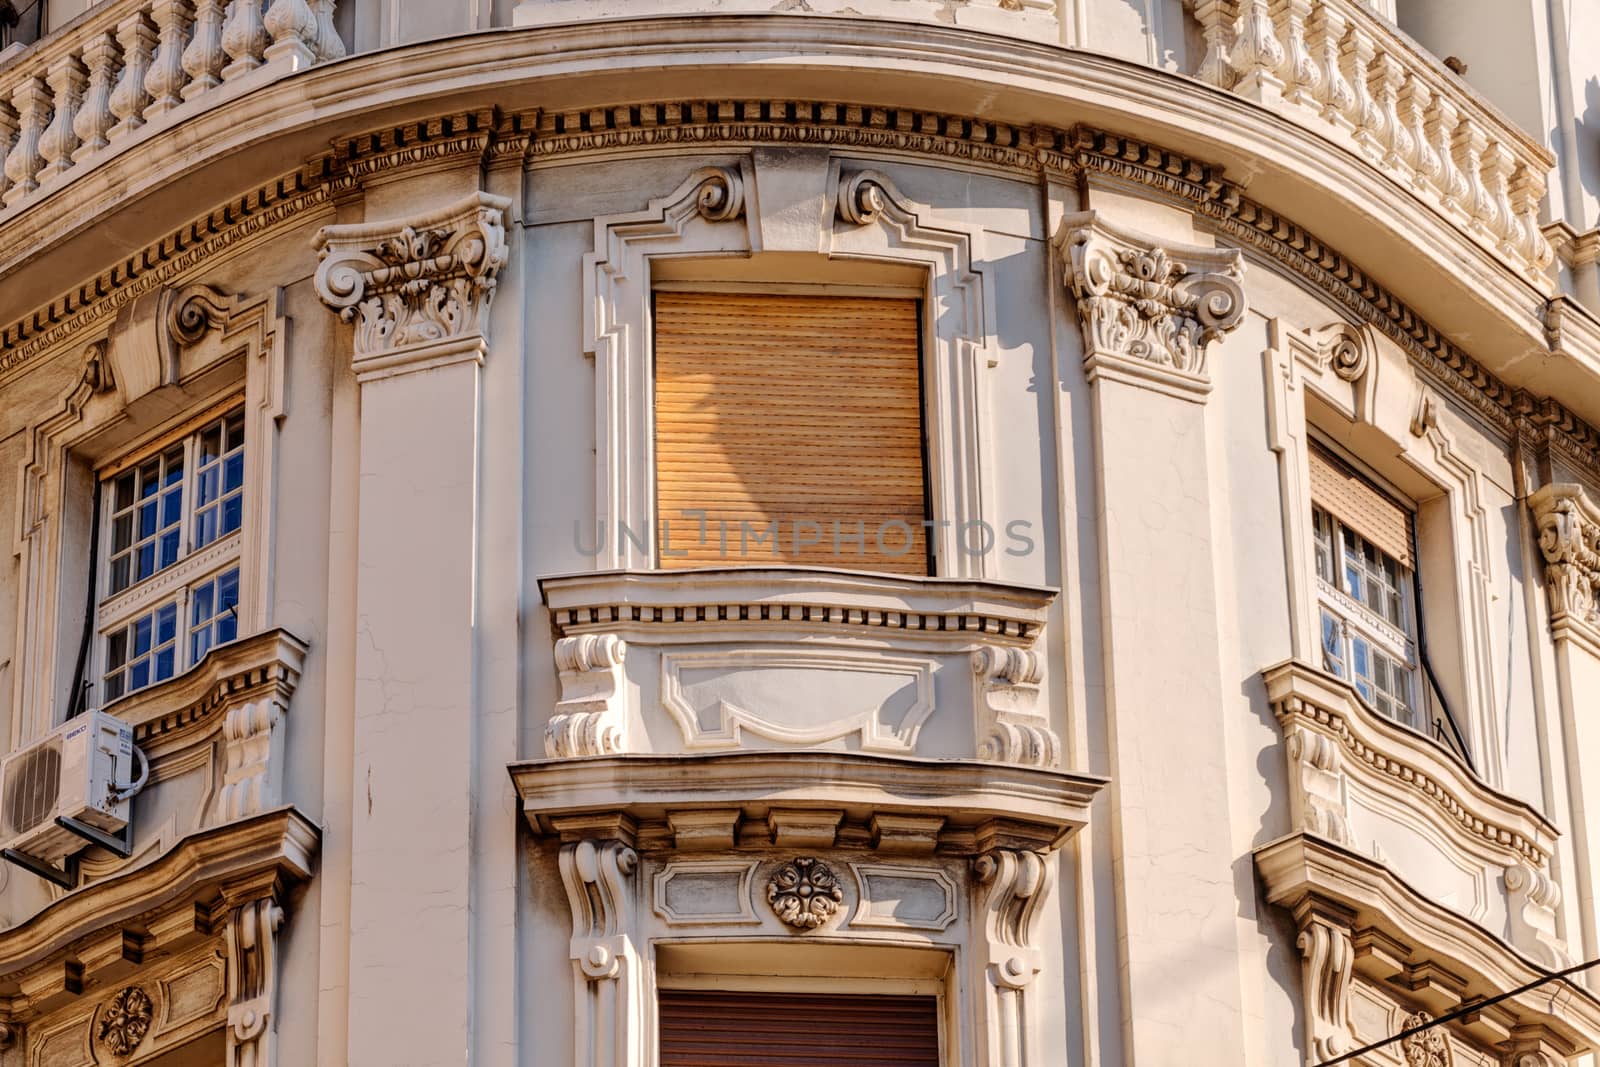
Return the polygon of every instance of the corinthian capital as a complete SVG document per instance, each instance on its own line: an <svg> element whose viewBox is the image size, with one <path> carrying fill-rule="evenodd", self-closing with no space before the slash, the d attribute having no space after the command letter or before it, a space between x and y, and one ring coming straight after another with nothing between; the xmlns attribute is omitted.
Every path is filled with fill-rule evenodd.
<svg viewBox="0 0 1600 1067"><path fill-rule="evenodd" d="M1528 503L1534 514L1545 570L1553 622L1578 621L1600 628L1600 510L1579 484L1557 483L1543 487L1529 497Z"/></svg>
<svg viewBox="0 0 1600 1067"><path fill-rule="evenodd" d="M1086 365L1092 376L1105 371L1120 371L1123 377L1160 387L1202 392L1206 389L1206 351L1211 343L1240 324L1245 310L1242 254L1238 251L1163 243L1106 222L1093 210L1065 217L1055 242L1066 264L1066 282L1075 296L1084 337Z"/></svg>
<svg viewBox="0 0 1600 1067"><path fill-rule="evenodd" d="M441 343L482 337L499 270L508 262L505 222L510 203L506 198L478 192L437 211L405 219L323 227L315 241L321 261L314 280L319 296L347 322L356 322L356 363Z"/></svg>

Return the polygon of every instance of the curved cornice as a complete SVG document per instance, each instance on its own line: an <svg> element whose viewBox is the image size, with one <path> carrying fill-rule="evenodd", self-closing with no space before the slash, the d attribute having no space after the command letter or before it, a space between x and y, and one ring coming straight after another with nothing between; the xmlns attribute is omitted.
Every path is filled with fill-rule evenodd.
<svg viewBox="0 0 1600 1067"><path fill-rule="evenodd" d="M1570 397L1581 416L1600 422L1599 356L1552 358L1541 285L1507 267L1391 177L1345 149L1249 101L1187 78L1118 59L934 25L767 15L643 19L489 32L367 54L319 67L219 107L90 171L0 229L0 247L20 250L0 264L11 301L45 300L29 277L50 278L52 271L16 272L33 249L82 259L122 234L131 238L118 268L0 332L0 375L17 366L31 335L64 335L63 319L157 267L175 276L171 252L192 250L249 215L262 228L309 208L327 208L334 194L359 184L366 167L350 141L330 155L325 149L328 132L390 121L428 107L474 107L476 130L444 131L444 138L489 144L487 99L510 113L537 105L548 116L581 115L599 103L638 98L645 83L652 99L686 99L714 83L720 100L827 99L847 71L854 90L880 110L908 106L958 117L982 99L982 115L954 120L963 132L938 146L902 149L925 155L959 144L963 163L1004 167L1048 160L1028 135L1038 130L1059 150L1079 151L1066 124L1116 129L1118 142L1171 157L1207 159L1208 197L1193 206L1228 234L1284 262L1357 312L1375 314L1425 364L1434 359L1490 400L1476 408L1504 433L1512 433L1519 402L1544 422L1566 424L1591 445L1597 435L1534 397L1516 398L1517 386ZM307 166L168 236L194 192L184 181L246 181L238 155L248 150L264 159L309 158ZM1449 323L1451 335L1472 337L1475 351L1497 355L1493 374L1467 359L1426 321ZM1318 231L1340 233L1340 254L1311 235ZM116 227L95 226L136 200L140 211L119 216ZM529 155L545 159L547 124L543 124ZM1351 262L1384 264L1381 279L1354 269ZM870 147L902 132L890 129L856 141ZM993 136L1000 130L1021 144L998 152Z"/></svg>

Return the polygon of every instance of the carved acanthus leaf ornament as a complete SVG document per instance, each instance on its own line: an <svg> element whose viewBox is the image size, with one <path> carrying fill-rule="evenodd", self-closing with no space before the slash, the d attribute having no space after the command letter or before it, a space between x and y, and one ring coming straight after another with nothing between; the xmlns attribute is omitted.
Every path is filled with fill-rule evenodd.
<svg viewBox="0 0 1600 1067"><path fill-rule="evenodd" d="M136 986L129 986L118 991L102 1008L95 1026L95 1039L113 1055L125 1057L133 1053L149 1031L154 1015L153 1001L144 990Z"/></svg>
<svg viewBox="0 0 1600 1067"><path fill-rule="evenodd" d="M1441 1027L1431 1026L1419 1032L1410 1034L1401 1040L1401 1050L1407 1067L1452 1067L1453 1061L1449 1043ZM1402 1032L1433 1022L1433 1018L1427 1011L1420 1011L1407 1017L1402 1026Z"/></svg>
<svg viewBox="0 0 1600 1067"><path fill-rule="evenodd" d="M1600 626L1600 509L1577 484L1552 484L1542 488L1528 498L1537 524L1540 549L1545 559L1545 570L1552 614Z"/></svg>
<svg viewBox="0 0 1600 1067"><path fill-rule="evenodd" d="M498 272L508 262L505 222L510 203L505 198L479 192L449 207L417 218L376 223L324 227L315 241L322 259L314 279L319 296L345 320L357 323L356 359L375 356L406 347L483 333L488 305L494 294Z"/></svg>
<svg viewBox="0 0 1600 1067"><path fill-rule="evenodd" d="M1092 211L1066 217L1057 241L1067 263L1067 282L1075 296L1084 337L1086 360L1134 360L1198 378L1205 377L1207 346L1240 324L1245 310L1242 254L1238 251L1171 245L1110 225Z"/></svg>

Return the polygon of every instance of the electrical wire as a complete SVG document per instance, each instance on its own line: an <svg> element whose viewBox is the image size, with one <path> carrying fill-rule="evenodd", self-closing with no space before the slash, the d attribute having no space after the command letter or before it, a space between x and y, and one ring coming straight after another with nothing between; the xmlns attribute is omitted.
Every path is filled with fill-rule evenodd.
<svg viewBox="0 0 1600 1067"><path fill-rule="evenodd" d="M1600 965L1600 957L1546 975L1505 992L1486 999L1473 1000L1448 1013L1418 1025L1406 1028L1391 1036L1323 1061L1312 1067L1334 1067L1413 1035L1466 1016L1537 988L1552 981L1563 980L1571 975Z"/></svg>

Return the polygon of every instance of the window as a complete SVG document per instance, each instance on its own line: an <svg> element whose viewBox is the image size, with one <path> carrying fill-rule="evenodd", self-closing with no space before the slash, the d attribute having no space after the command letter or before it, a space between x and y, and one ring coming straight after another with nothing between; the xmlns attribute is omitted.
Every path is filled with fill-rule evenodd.
<svg viewBox="0 0 1600 1067"><path fill-rule="evenodd" d="M211 649L238 637L239 566L244 484L244 415L237 403L229 411L211 413L173 435L102 472L100 486L101 572L98 616L100 701L105 704L192 667Z"/></svg>
<svg viewBox="0 0 1600 1067"><path fill-rule="evenodd" d="M929 573L920 364L920 302L914 299L736 293L660 291L655 298L655 421L657 557L661 567L798 564L922 575Z"/></svg>
<svg viewBox="0 0 1600 1067"><path fill-rule="evenodd" d="M1381 713L1408 726L1424 728L1417 710L1417 677L1416 604L1412 579L1412 514L1347 465L1320 448L1311 452L1312 519L1323 669L1350 681L1362 697Z"/></svg>

